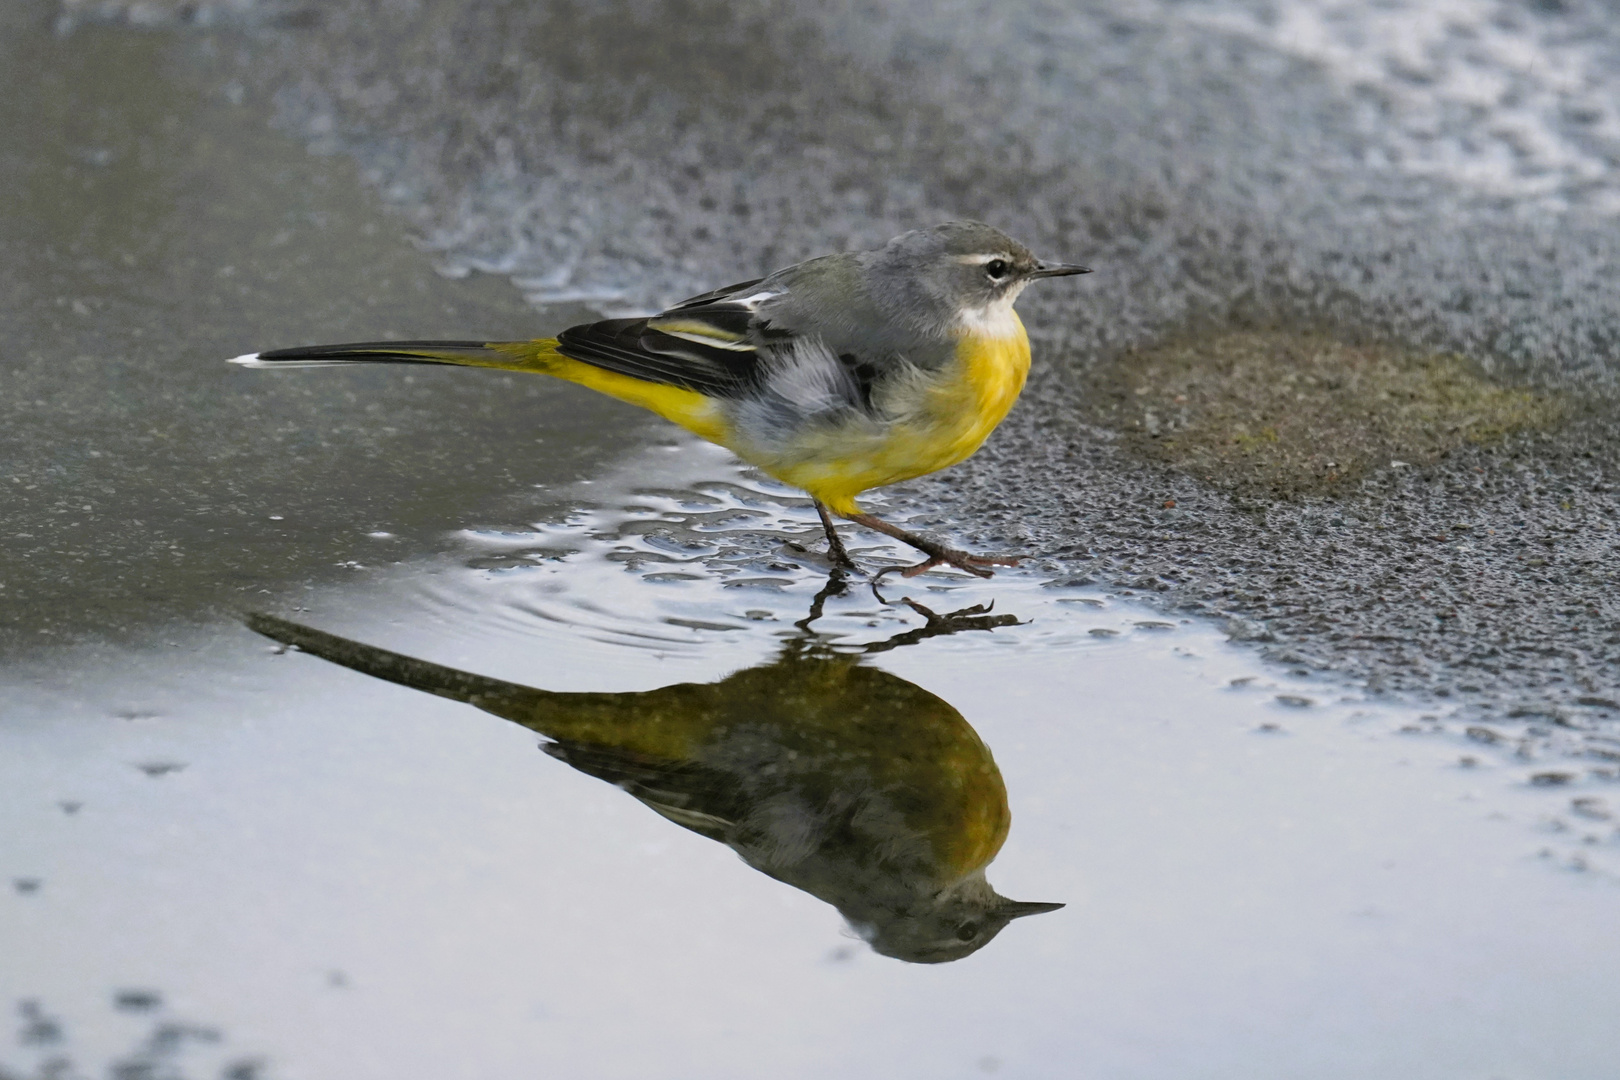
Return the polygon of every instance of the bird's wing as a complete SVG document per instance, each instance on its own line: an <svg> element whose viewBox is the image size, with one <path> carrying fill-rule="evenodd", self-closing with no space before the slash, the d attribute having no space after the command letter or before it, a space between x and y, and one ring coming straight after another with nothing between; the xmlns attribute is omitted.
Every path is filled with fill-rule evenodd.
<svg viewBox="0 0 1620 1080"><path fill-rule="evenodd" d="M618 786L669 820L722 843L731 829L747 812L739 785L722 771L691 762L672 761L619 747L568 740L559 740L543 745L546 753L589 775Z"/></svg>
<svg viewBox="0 0 1620 1080"><path fill-rule="evenodd" d="M776 293L756 288L762 278L693 297L651 318L609 320L572 327L558 336L558 351L570 358L623 375L731 399L745 396L758 382L762 360L759 347L772 339L771 329L759 315L759 305Z"/></svg>
<svg viewBox="0 0 1620 1080"><path fill-rule="evenodd" d="M837 412L849 408L871 412L873 384L894 365L879 358L834 353L820 337L774 323L771 302L783 293L764 278L694 297L650 318L611 320L572 327L558 336L558 350L567 357L623 375L691 390L713 397L778 406L767 429L774 430L796 418Z"/></svg>
<svg viewBox="0 0 1620 1080"><path fill-rule="evenodd" d="M691 297L674 305L668 310L672 312L705 305L736 296L749 295L765 278L756 278L730 285Z"/></svg>

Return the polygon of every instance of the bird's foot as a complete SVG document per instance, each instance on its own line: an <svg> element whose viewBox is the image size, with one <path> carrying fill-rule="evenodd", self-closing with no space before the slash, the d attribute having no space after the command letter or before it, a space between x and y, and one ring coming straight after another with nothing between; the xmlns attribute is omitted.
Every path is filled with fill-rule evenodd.
<svg viewBox="0 0 1620 1080"><path fill-rule="evenodd" d="M982 556L944 547L936 549L923 549L930 557L924 561L910 566L889 566L878 572L873 578L874 582L887 574L897 572L904 578L912 578L938 566L947 565L981 578L991 578L995 572L990 567L999 566L1018 566L1021 556Z"/></svg>
<svg viewBox="0 0 1620 1080"><path fill-rule="evenodd" d="M1017 566L1020 560L1020 556L980 556L948 547L926 536L909 532L866 513L848 514L849 519L874 530L902 541L929 556L924 562L911 566L897 566L885 568L872 578L874 584L885 575L892 572L899 572L903 578L912 578L937 566L948 565L981 578L993 577L992 566Z"/></svg>

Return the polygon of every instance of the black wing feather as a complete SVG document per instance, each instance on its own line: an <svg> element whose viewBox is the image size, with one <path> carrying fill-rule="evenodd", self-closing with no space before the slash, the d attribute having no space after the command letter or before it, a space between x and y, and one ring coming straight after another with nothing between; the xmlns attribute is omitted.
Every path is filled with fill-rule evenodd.
<svg viewBox="0 0 1620 1080"><path fill-rule="evenodd" d="M752 288L762 282L765 278L757 278L727 286L691 297L676 304L667 310L670 312L686 311L715 302Z"/></svg>
<svg viewBox="0 0 1620 1080"><path fill-rule="evenodd" d="M565 356L623 375L693 390L710 396L741 397L753 381L758 359L756 353L714 348L674 337L649 328L646 319L612 320L569 328L558 335L558 350Z"/></svg>
<svg viewBox="0 0 1620 1080"><path fill-rule="evenodd" d="M717 337L729 337L746 346L759 327L752 307L734 300L764 279L754 279L695 296L672 307L652 319L619 319L579 325L563 331L558 337L558 348L565 356L623 375L693 390L706 395L733 399L747 396L760 381L761 356L751 347L728 348L665 332L655 324L668 321L701 323L718 331Z"/></svg>

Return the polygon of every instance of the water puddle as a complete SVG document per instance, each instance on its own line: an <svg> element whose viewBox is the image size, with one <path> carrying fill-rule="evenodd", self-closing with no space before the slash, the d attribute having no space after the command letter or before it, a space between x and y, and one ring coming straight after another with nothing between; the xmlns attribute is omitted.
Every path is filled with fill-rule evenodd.
<svg viewBox="0 0 1620 1080"><path fill-rule="evenodd" d="M572 508L523 531L463 533L455 559L358 568L352 583L278 601L265 619L193 629L91 668L14 671L0 723L1 1000L17 1003L15 1044L0 1043L0 1075L43 1076L57 1059L86 1074L142 1054L184 1075L1050 1076L1056 1062L1086 1062L1089 1074L1179 1077L1608 1075L1619 947L1610 931L1620 869L1611 764L1600 756L1537 763L1505 731L1262 663L1210 624L1184 620L1117 590L1070 580L1038 557L985 583L954 574L829 584L813 509L698 443L650 446L572 493ZM904 560L904 553L852 532L852 553L867 568Z"/></svg>

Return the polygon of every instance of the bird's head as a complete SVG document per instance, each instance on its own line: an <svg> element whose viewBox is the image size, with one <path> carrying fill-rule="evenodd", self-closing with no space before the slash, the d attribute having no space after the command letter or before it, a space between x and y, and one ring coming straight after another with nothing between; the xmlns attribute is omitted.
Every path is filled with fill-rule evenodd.
<svg viewBox="0 0 1620 1080"><path fill-rule="evenodd" d="M1024 288L1037 279L1088 273L1090 268L1071 264L1043 262L1021 244L987 224L959 220L903 234L869 255L868 278L874 297L893 314L901 316L919 329L954 333L971 332L1008 337L1013 333L1012 305Z"/></svg>
<svg viewBox="0 0 1620 1080"><path fill-rule="evenodd" d="M1054 911L1066 906L1062 903L1013 901L996 893L985 880L982 869L965 880L909 910L864 922L851 921L855 929L877 953L913 963L943 963L961 959L983 948L1014 919Z"/></svg>

